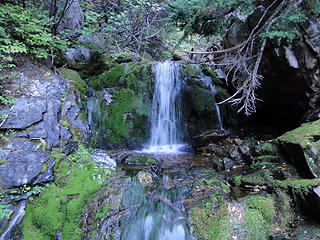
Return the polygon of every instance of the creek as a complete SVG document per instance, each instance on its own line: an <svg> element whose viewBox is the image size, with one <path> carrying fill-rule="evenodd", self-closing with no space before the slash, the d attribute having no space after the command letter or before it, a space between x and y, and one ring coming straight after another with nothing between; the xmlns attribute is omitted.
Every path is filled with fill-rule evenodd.
<svg viewBox="0 0 320 240"><path fill-rule="evenodd" d="M190 227L188 221L188 216L185 206L186 199L192 191L192 186L198 174L199 168L210 165L193 155L184 151L187 145L183 140L184 132L182 120L181 99L181 94L182 82L180 76L179 64L175 62L167 61L157 63L155 70L156 80L152 104L151 127L151 137L148 146L138 153L156 159L161 163L154 177L157 180L152 189L144 188L136 178L133 178L131 183L124 192L123 200L122 204L124 209L131 209L130 214L122 223L121 229L118 235L119 240L189 240L194 239L190 233ZM211 78L204 76L201 71L201 80L211 89L213 96L217 92L211 82ZM223 129L218 105L216 105L219 121L220 128ZM124 169L130 169L127 165Z"/></svg>

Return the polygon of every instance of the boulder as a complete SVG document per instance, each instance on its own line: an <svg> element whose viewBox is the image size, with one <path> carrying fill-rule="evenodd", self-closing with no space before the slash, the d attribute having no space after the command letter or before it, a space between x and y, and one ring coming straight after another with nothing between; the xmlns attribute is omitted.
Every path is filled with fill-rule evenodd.
<svg viewBox="0 0 320 240"><path fill-rule="evenodd" d="M286 133L279 137L280 148L283 152L297 168L303 176L308 177L316 177L316 178L320 176L320 120L316 121L302 124L300 127Z"/></svg>
<svg viewBox="0 0 320 240"><path fill-rule="evenodd" d="M45 153L37 151L23 150L19 150L21 151L16 151L10 152L5 156L6 162L0 166L0 178L1 185L5 188L10 188L23 186L23 185L32 183L43 170L43 164L50 161L49 157L47 157ZM49 172L44 173L43 177L37 180L37 183L45 182L52 177L52 171L47 171ZM51 168L54 166L51 164Z"/></svg>

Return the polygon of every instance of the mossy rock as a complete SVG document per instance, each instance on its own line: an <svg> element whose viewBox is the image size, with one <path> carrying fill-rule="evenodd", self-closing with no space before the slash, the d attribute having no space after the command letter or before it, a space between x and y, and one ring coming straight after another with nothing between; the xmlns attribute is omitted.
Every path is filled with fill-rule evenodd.
<svg viewBox="0 0 320 240"><path fill-rule="evenodd" d="M86 82L82 79L77 71L65 68L61 70L61 72L62 76L70 82L73 88L73 90L75 90L74 87L78 87L77 88L82 96L86 96L88 94L87 90L87 86Z"/></svg>
<svg viewBox="0 0 320 240"><path fill-rule="evenodd" d="M219 78L215 71L213 70L215 69L202 67L202 70L203 72L206 76L210 76L212 80L212 84L215 86L223 86L224 84L224 82L220 79Z"/></svg>
<svg viewBox="0 0 320 240"><path fill-rule="evenodd" d="M269 239L269 237L272 233L272 225L274 221L275 215L275 205L274 198L270 195L253 195L249 196L245 199L246 207L244 219L244 225L247 232L245 239L252 240L263 240Z"/></svg>
<svg viewBox="0 0 320 240"><path fill-rule="evenodd" d="M101 74L100 75L91 77L89 81L89 85L95 90L100 90L104 88L112 88L117 86L120 79L122 77L125 75L125 66L121 64L118 64L116 65L108 71Z"/></svg>
<svg viewBox="0 0 320 240"><path fill-rule="evenodd" d="M200 78L200 72L197 66L198 65L192 64L185 64L187 65L182 65L180 66L180 70L182 78L187 78L185 77L192 78Z"/></svg>
<svg viewBox="0 0 320 240"><path fill-rule="evenodd" d="M258 156L271 155L279 155L279 151L277 146L275 145L277 144L271 143L264 143L262 144L258 144L260 145L256 146L255 151Z"/></svg>
<svg viewBox="0 0 320 240"><path fill-rule="evenodd" d="M129 138L128 128L125 113L131 113L132 109L132 101L134 96L134 92L130 89L121 89L118 94L114 95L114 100L109 106L108 113L108 117L106 121L106 125L108 130L107 134L111 143L117 145L123 144L125 140Z"/></svg>
<svg viewBox="0 0 320 240"><path fill-rule="evenodd" d="M93 198L95 193L105 184L108 177L108 174L105 169L97 169L93 164L93 160L90 155L90 151L81 145L78 150L63 161L55 169L57 176L56 180L38 197L33 201L28 202L26 209L26 215L23 224L23 235L25 240L42 239L55 239L57 230L62 232L62 238L68 240L75 240L82 239L83 231L78 223L81 221L83 210L86 204ZM102 181L98 181L98 178L94 178L100 174Z"/></svg>
<svg viewBox="0 0 320 240"><path fill-rule="evenodd" d="M301 173L307 177L320 177L320 120L316 121L302 124L299 128L295 129L284 134L278 138L280 146L284 151L285 154L290 158L293 163L301 172Z"/></svg>

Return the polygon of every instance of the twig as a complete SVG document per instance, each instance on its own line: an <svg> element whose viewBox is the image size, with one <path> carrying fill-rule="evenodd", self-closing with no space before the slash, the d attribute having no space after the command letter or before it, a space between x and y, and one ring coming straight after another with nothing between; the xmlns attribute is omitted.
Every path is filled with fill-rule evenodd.
<svg viewBox="0 0 320 240"><path fill-rule="evenodd" d="M0 128L1 128L9 116L9 115L13 109L14 107L14 105L12 105L9 111L6 115L5 117L0 124Z"/></svg>

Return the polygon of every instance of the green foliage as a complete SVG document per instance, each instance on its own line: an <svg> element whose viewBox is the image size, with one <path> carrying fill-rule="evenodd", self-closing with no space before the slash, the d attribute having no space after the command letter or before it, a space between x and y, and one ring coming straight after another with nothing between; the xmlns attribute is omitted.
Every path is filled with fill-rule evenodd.
<svg viewBox="0 0 320 240"><path fill-rule="evenodd" d="M39 11L39 9L31 8L24 9L18 5L8 4L0 5L0 69L14 67L13 60L13 54L30 54L38 58L45 58L53 54L54 50L61 48L66 45L66 42L53 35L50 31L50 23L47 19L45 11Z"/></svg>
<svg viewBox="0 0 320 240"><path fill-rule="evenodd" d="M186 35L197 33L205 36L212 35L219 35L224 36L233 22L233 16L229 14L225 14L224 11L227 13L240 9L240 14L244 16L253 12L260 5L260 1L256 0L218 0L214 1L206 0L176 0L169 4L169 10L172 14L172 18L180 28L184 30ZM297 28L297 23L302 23L306 21L309 14L318 14L320 7L319 1L309 1L305 0L302 8L301 4L298 8L288 8L280 14L279 18L273 24L270 31L262 33L260 37L262 38L275 39L280 44L282 40L286 40L286 44L290 44L294 39L302 37Z"/></svg>
<svg viewBox="0 0 320 240"><path fill-rule="evenodd" d="M0 220L1 220L6 217L7 218L9 217L11 212L13 211L9 209L8 209L6 205L0 205Z"/></svg>

